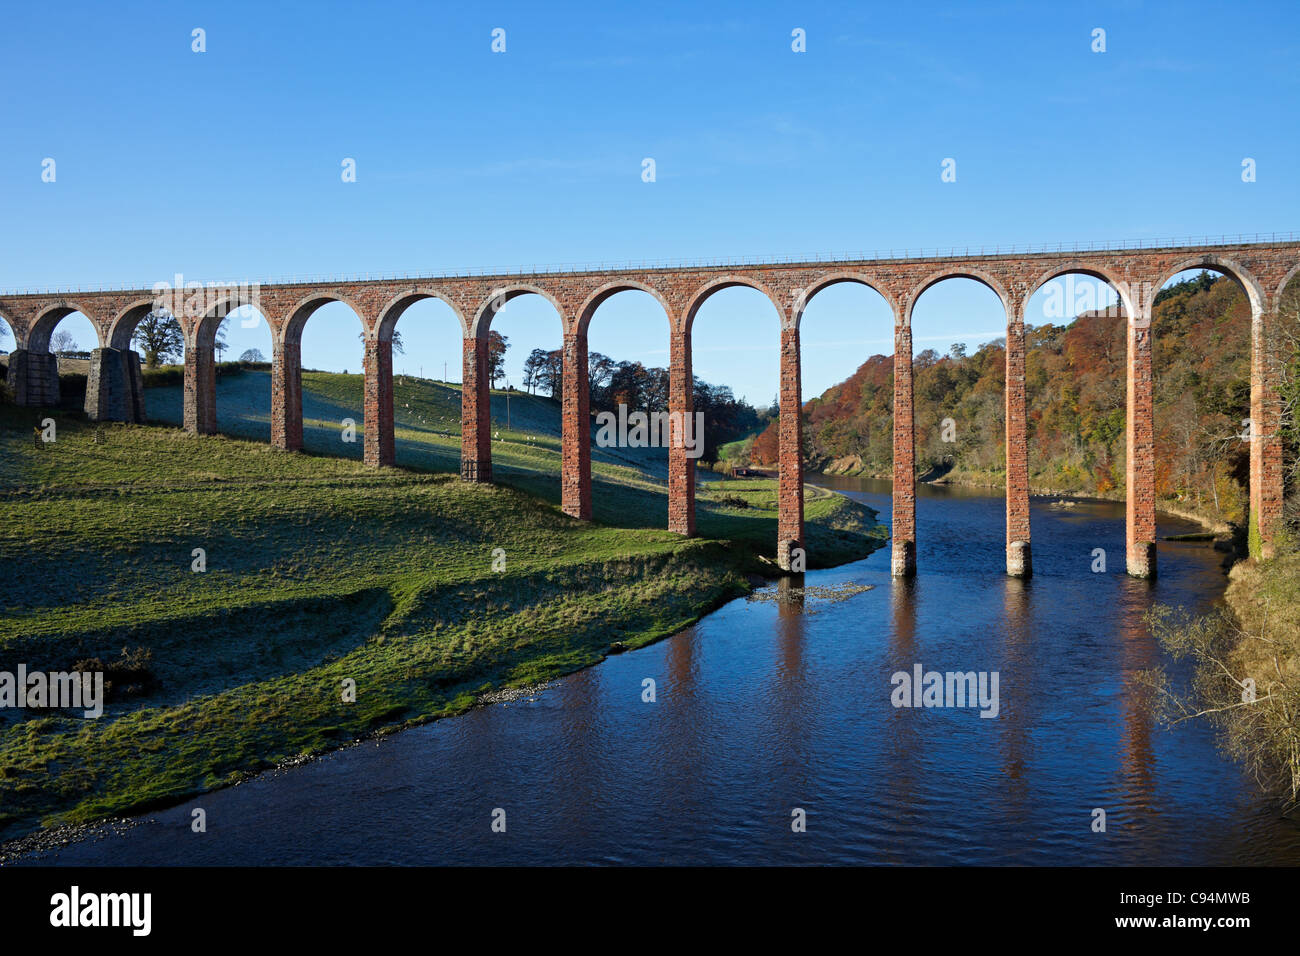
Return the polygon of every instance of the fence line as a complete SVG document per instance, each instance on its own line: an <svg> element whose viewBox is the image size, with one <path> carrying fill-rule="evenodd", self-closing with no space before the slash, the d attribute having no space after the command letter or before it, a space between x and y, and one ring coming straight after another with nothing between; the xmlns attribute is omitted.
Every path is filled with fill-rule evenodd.
<svg viewBox="0 0 1300 956"><path fill-rule="evenodd" d="M1136 251L1147 249L1196 249L1300 241L1300 233L1286 232L1136 240L1110 242L1025 244L962 247L876 250L869 252L816 254L807 256L710 258L689 260L637 260L517 266L505 269L465 269L430 273L414 272L354 275L307 275L253 279L213 284L217 286L278 285L322 285L376 281L431 281L480 277L519 276L564 273L615 273L735 267L845 264L915 260ZM152 290L153 283L93 288L80 287L13 289L0 291L0 295L59 295Z"/></svg>

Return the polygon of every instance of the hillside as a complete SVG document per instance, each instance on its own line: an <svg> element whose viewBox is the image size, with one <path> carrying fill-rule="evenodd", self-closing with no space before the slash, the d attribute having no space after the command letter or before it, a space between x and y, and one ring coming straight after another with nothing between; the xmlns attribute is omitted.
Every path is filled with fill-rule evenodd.
<svg viewBox="0 0 1300 956"><path fill-rule="evenodd" d="M1242 523L1247 505L1248 445L1237 437L1250 410L1250 309L1235 283L1205 273L1160 291L1153 316L1154 347L1157 493L1161 501L1218 522ZM1028 329L1027 377L1031 487L1036 492L1122 497L1125 483L1126 319L1122 316L1088 312L1063 327L1050 324ZM950 462L948 480L998 486L1004 484L1004 342L998 340L969 353L957 346L945 356L928 349L914 357L915 427L918 475ZM805 457L809 467L819 471L840 459L838 470L889 477L892 459L893 357L875 354L848 379L804 404ZM776 424L755 440L751 454L757 465L776 462ZM955 421L955 441L943 442L942 420Z"/></svg>
<svg viewBox="0 0 1300 956"><path fill-rule="evenodd" d="M308 455L277 452L261 441L224 436L196 438L170 427L109 425L99 429L71 413L56 413L57 441L37 446L31 429L39 413L0 402L0 589L6 605L0 624L0 671L104 670L112 684L104 718L0 709L0 838L16 837L41 825L74 822L170 803L287 761L468 708L490 687L531 685L673 633L730 597L746 591L776 545L773 482L716 482L701 497L701 539L686 540L661 528L665 493L652 460L640 467L602 451L595 471L597 523L577 522L558 511L558 417L552 402L511 398L511 419L525 427L501 432L502 485L470 485L458 480L454 388L411 380L399 384L398 458L406 467L373 471L357 461L362 446L340 442L338 420L358 416L359 376L305 375ZM808 501L810 559L826 564L862 557L884 542L872 511L824 491ZM219 384L220 421L231 431L265 437L270 385L261 371L226 372ZM150 412L164 420L180 407L175 385L147 389ZM356 701L341 700L345 680L356 681Z"/></svg>

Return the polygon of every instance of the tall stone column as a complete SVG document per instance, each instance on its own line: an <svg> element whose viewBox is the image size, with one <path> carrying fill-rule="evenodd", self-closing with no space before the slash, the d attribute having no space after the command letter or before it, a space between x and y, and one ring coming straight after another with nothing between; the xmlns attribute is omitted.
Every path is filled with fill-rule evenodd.
<svg viewBox="0 0 1300 956"><path fill-rule="evenodd" d="M1022 315L1008 325L1005 380L1006 474L1006 550L1007 574L1026 578L1032 573L1028 462L1026 372L1026 334Z"/></svg>
<svg viewBox="0 0 1300 956"><path fill-rule="evenodd" d="M1141 578L1153 577L1156 572L1155 466L1152 337L1149 306L1138 306L1143 311L1129 320L1127 351L1126 482L1126 565L1129 575Z"/></svg>
<svg viewBox="0 0 1300 956"><path fill-rule="evenodd" d="M60 396L57 357L49 352L37 352L26 349L16 349L9 354L6 386L13 396L16 405L28 407L57 407L60 402Z"/></svg>
<svg viewBox="0 0 1300 956"><path fill-rule="evenodd" d="M122 349L122 358L124 369L124 377L127 383L126 408L127 421L142 424L146 423L143 380L140 354L130 348Z"/></svg>
<svg viewBox="0 0 1300 956"><path fill-rule="evenodd" d="M488 374L488 342L472 337L463 338L462 413L462 443L461 474L463 479L480 482L490 482L492 477L491 448L490 397Z"/></svg>
<svg viewBox="0 0 1300 956"><path fill-rule="evenodd" d="M299 341L287 342L276 341L273 346L272 369L272 446L283 450L298 451L302 449L302 407L300 345Z"/></svg>
<svg viewBox="0 0 1300 956"><path fill-rule="evenodd" d="M592 520L592 503L590 463L590 398L587 338L585 334L571 333L564 336L562 379L562 509L566 514L584 520Z"/></svg>
<svg viewBox="0 0 1300 956"><path fill-rule="evenodd" d="M92 351L87 379L84 407L87 417L94 421L117 421L131 423L144 423L145 419L142 378L139 354L130 349L100 348Z"/></svg>
<svg viewBox="0 0 1300 956"><path fill-rule="evenodd" d="M795 549L805 550L803 558L806 563L806 550L804 546L802 440L801 366L799 332L797 326L781 329L779 443L779 464L778 565L785 570L803 570L807 563L796 566Z"/></svg>
<svg viewBox="0 0 1300 956"><path fill-rule="evenodd" d="M365 342L364 369L364 463L372 467L391 466L395 464L394 407L392 365L392 342L367 338Z"/></svg>
<svg viewBox="0 0 1300 956"><path fill-rule="evenodd" d="M703 434L697 434L693 422L693 379L690 332L674 332L670 335L669 409L674 431L669 450L669 530L689 537L695 535L695 458L689 456L682 427L692 428L690 437L696 442L703 442Z"/></svg>
<svg viewBox="0 0 1300 956"><path fill-rule="evenodd" d="M916 490L912 347L912 335L910 326L898 323L895 332L894 379L894 407L891 574L896 577L914 576L916 569L916 530L915 497Z"/></svg>
<svg viewBox="0 0 1300 956"><path fill-rule="evenodd" d="M197 342L187 345L184 358L184 393L183 424L186 431L192 434L208 435L217 431L215 393L215 353L214 342L200 330L196 335Z"/></svg>
<svg viewBox="0 0 1300 956"><path fill-rule="evenodd" d="M1250 488L1250 546L1255 556L1266 559L1275 556L1276 536L1282 524L1284 498L1283 453L1280 430L1281 410L1278 387L1277 312L1256 312L1252 317Z"/></svg>

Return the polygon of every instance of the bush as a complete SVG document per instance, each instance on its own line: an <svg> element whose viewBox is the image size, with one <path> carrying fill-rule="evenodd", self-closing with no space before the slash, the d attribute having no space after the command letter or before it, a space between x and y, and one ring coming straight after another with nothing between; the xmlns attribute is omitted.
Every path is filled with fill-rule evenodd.
<svg viewBox="0 0 1300 956"><path fill-rule="evenodd" d="M146 695L158 686L158 680L149 667L152 651L142 646L133 649L123 648L117 660L106 665L99 657L80 660L72 667L75 672L103 672L105 685L104 696L106 702L123 697Z"/></svg>
<svg viewBox="0 0 1300 956"><path fill-rule="evenodd" d="M152 368L142 367L141 372L144 387L180 386L184 384L184 367L177 365L170 365Z"/></svg>
<svg viewBox="0 0 1300 956"><path fill-rule="evenodd" d="M1300 807L1300 656L1294 631L1285 618L1300 611L1293 585L1289 593L1278 588L1269 621L1255 632L1255 621L1247 620L1244 628L1225 607L1200 616L1158 604L1145 617L1150 630L1173 659L1188 659L1194 665L1188 686L1175 686L1169 674L1161 667L1135 674L1135 682L1152 693L1147 703L1166 727L1194 718L1207 718L1222 730L1224 750L1251 772L1263 791L1280 799L1286 813ZM1291 577L1287 568L1251 566L1248 574Z"/></svg>

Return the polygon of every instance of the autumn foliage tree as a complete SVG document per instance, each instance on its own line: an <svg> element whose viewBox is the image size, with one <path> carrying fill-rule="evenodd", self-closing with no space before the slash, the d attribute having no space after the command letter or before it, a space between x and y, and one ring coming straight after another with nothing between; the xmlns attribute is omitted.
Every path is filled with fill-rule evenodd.
<svg viewBox="0 0 1300 956"><path fill-rule="evenodd" d="M1227 522L1244 522L1249 448L1241 421L1250 415L1250 308L1234 281L1205 273L1160 290L1153 310L1157 495ZM1037 490L1063 493L1120 495L1125 490L1127 319L1115 309L1083 313L1066 325L1027 327L1026 381L1031 482ZM943 356L930 349L914 357L914 416L918 474L951 460L954 478L995 484L1005 479L1005 342L998 339L971 352L959 344ZM893 358L876 354L868 359L850 378L804 404L805 457L810 467L819 469L835 459L859 456L864 474L889 475L892 467ZM1300 408L1300 323L1291 342L1280 347L1291 356L1290 402ZM750 452L755 463L776 462L777 425L772 423ZM1300 428L1292 428L1288 442L1300 447ZM1300 321L1299 291L1289 300Z"/></svg>

